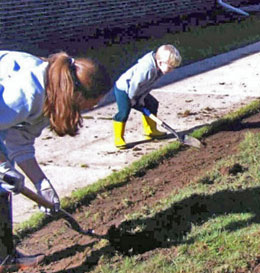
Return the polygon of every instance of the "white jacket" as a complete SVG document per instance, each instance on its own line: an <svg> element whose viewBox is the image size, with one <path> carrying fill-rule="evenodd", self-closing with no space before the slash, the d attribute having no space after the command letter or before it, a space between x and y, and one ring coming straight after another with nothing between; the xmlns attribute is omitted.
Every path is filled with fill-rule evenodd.
<svg viewBox="0 0 260 273"><path fill-rule="evenodd" d="M116 83L116 87L121 90L127 92L129 99L137 99L148 94L151 90L154 83L162 74L157 68L156 63L154 57L154 52L150 52L139 59L137 63L120 76Z"/></svg>
<svg viewBox="0 0 260 273"><path fill-rule="evenodd" d="M44 127L46 127L49 123L48 119L43 117L42 113L45 96L45 73L48 63L43 61L39 58L27 53L11 51L0 51L0 148L4 146L7 151L9 159L18 162L18 163L31 158L35 156L34 144L35 138L40 135Z"/></svg>

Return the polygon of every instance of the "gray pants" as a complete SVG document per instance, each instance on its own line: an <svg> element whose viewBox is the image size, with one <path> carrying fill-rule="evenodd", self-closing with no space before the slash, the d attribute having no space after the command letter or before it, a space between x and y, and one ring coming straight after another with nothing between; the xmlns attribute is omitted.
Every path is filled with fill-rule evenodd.
<svg viewBox="0 0 260 273"><path fill-rule="evenodd" d="M6 257L7 255L11 255L13 253L14 247L13 243L12 226L12 199L11 201L12 195L10 194L1 192L0 195L0 261Z"/></svg>

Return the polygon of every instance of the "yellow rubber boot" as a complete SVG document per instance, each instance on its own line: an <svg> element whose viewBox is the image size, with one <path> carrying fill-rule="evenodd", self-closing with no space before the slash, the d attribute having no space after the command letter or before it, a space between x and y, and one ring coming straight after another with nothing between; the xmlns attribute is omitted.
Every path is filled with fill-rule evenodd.
<svg viewBox="0 0 260 273"><path fill-rule="evenodd" d="M150 118L148 116L142 115L142 119L144 132L145 137L147 140L155 138L160 138L165 136L167 134L164 132L159 131L156 127L156 122L154 121Z"/></svg>
<svg viewBox="0 0 260 273"><path fill-rule="evenodd" d="M126 149L126 144L124 139L125 125L127 123L123 122L113 121L114 133L114 140L115 146L119 149Z"/></svg>

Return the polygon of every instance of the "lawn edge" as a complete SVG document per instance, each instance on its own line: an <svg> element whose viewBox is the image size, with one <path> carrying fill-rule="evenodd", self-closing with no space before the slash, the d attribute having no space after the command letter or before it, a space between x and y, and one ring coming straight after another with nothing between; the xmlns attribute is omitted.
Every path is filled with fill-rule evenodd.
<svg viewBox="0 0 260 273"><path fill-rule="evenodd" d="M159 165L164 159L173 157L180 152L183 147L178 142L174 141L159 149L143 156L139 159L121 170L113 173L104 178L98 180L92 184L76 190L71 195L61 199L61 207L71 213L81 206L89 204L99 194L124 185L129 181L131 177L135 177L142 176L146 173L148 169L152 169ZM248 117L257 113L260 111L260 100L256 100L240 108L211 123L193 131L191 135L196 138L201 139L217 133L226 128L230 127L244 118ZM25 236L42 228L48 223L58 218L56 217L47 216L40 212L36 212L27 220L17 225L14 230L14 234L21 239Z"/></svg>

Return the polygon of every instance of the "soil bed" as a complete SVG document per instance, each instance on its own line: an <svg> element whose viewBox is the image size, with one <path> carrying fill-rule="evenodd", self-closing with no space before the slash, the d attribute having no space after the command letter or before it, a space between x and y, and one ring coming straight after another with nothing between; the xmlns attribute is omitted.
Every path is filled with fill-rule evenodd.
<svg viewBox="0 0 260 273"><path fill-rule="evenodd" d="M260 132L260 114L256 114L233 126L203 140L205 144L200 150L185 147L175 156L164 161L157 167L148 171L142 177L134 177L127 183L100 195L89 204L78 209L74 216L83 228L94 228L96 233L103 234L110 234L111 240L102 247L95 247L98 240L77 233L67 227L62 219L52 222L45 227L24 239L19 246L22 250L28 249L30 253L42 252L47 255L43 264L31 271L27 270L26 272L50 272L54 273L63 272L91 272L98 264L102 255L108 255L114 261L116 254L127 255L139 254L142 261L155 253L168 253L173 251L172 245L178 244L178 239L183 232L189 232L189 227L183 226L172 235L170 245L162 234L173 233L167 229L167 225L156 237L158 219L172 217L172 221L178 221L177 216L167 215L167 211L158 214L151 222L150 226L143 232L133 234L126 231L139 224L138 220L125 222L125 216L136 211L144 211L147 207L151 207L161 199L166 197L189 183L213 167L217 161L228 156L236 153L239 144L244 138L245 133L249 131ZM253 267L257 267L257 263L252 263L247 272L252 272Z"/></svg>

